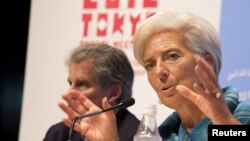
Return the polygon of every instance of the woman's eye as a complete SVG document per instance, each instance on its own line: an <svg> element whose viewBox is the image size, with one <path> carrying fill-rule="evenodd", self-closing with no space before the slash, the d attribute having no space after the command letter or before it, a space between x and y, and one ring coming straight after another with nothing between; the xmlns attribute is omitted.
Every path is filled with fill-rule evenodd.
<svg viewBox="0 0 250 141"><path fill-rule="evenodd" d="M151 70L154 66L154 64L152 63L146 63L145 67L147 71Z"/></svg>
<svg viewBox="0 0 250 141"><path fill-rule="evenodd" d="M165 59L167 59L169 61L173 61L177 60L180 56L179 54L175 53L171 53L167 54Z"/></svg>

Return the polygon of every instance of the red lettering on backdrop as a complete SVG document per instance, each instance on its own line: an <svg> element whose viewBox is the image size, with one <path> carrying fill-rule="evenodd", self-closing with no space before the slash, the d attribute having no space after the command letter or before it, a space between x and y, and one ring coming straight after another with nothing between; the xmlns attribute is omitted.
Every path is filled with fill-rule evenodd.
<svg viewBox="0 0 250 141"><path fill-rule="evenodd" d="M124 15L123 15L119 17L119 13L115 13L114 18L113 35L115 32L121 32L119 33L123 34L122 26L124 22Z"/></svg>
<svg viewBox="0 0 250 141"><path fill-rule="evenodd" d="M131 33L131 37L133 35L136 29L136 26L137 24L140 20L140 15L136 16L138 17L133 17L131 14L130 19L130 21L132 26Z"/></svg>
<svg viewBox="0 0 250 141"><path fill-rule="evenodd" d="M96 9L97 7L97 0L83 0L83 8L86 9ZM107 9L112 8L117 8L118 10L119 6L120 0L106 0L106 7ZM143 7L147 8L151 8L155 7L156 8L157 6L157 2L159 1L155 0L143 0ZM135 0L128 0L128 8L134 8L135 6Z"/></svg>
<svg viewBox="0 0 250 141"><path fill-rule="evenodd" d="M112 30L112 34L114 35L117 32L124 35L124 29L125 24L129 24L131 25L131 29L129 33L127 33L131 36L133 35L137 27L137 25L140 21L142 17L143 14L134 15L132 14L120 14L116 12L117 13L113 13L114 15L108 18L108 14L106 13L100 13L96 15L97 17L97 21L93 21L95 15L88 14L84 14L82 15L83 27L83 36L85 37L89 36L89 29L93 30L96 32L96 36L107 36L107 31L108 29ZM156 13L152 12L146 12L148 13L143 13L145 14L145 18L147 18ZM97 22L97 27L95 27L91 26L91 21L92 23ZM113 26L108 26L112 20L108 19L111 18L113 19ZM125 22L125 16L128 16L129 18L129 22Z"/></svg>
<svg viewBox="0 0 250 141"><path fill-rule="evenodd" d="M134 8L135 6L135 0L128 0L128 8Z"/></svg>
<svg viewBox="0 0 250 141"><path fill-rule="evenodd" d="M98 14L97 29L97 36L106 36L107 28L107 14L105 13L101 13L103 14Z"/></svg>
<svg viewBox="0 0 250 141"><path fill-rule="evenodd" d="M106 0L106 7L107 9L112 8L119 8L119 0Z"/></svg>
<svg viewBox="0 0 250 141"><path fill-rule="evenodd" d="M146 10L143 12L138 12L138 14L137 15L130 11L126 12L120 12L119 8L120 6L120 0L106 0L102 1L105 3L100 3L95 0L83 0L84 9L88 9L93 11L94 12L89 12L83 13L82 17L83 27L83 37L87 37L91 34L89 33L94 33L93 35L97 37L111 36L116 34L117 33L118 33L125 36L132 36L137 28L137 24L142 20L147 18L155 14L155 11L150 10L150 11L151 12L147 11L147 8L157 7L158 1L156 0L143 0L141 1L141 5L136 5L135 0L127 0L127 7L130 8L142 7ZM105 11L101 11L101 13L97 12L96 14L96 8L100 6L96 4L100 4L104 6L107 10L107 12ZM109 12L109 9L112 9L112 11ZM113 11L114 8L117 11ZM96 25L95 27L92 25ZM126 28L130 27L130 29Z"/></svg>
<svg viewBox="0 0 250 141"><path fill-rule="evenodd" d="M143 7L147 8L152 7L150 8L154 7L157 7L157 0L144 0L143 3Z"/></svg>
<svg viewBox="0 0 250 141"><path fill-rule="evenodd" d="M82 16L83 26L83 30L84 28L83 32L83 36L87 36L88 34L88 32L89 24L92 19L92 15L90 14L83 14Z"/></svg>
<svg viewBox="0 0 250 141"><path fill-rule="evenodd" d="M156 12L158 4L158 0L122 0L124 1L118 0L82 0L83 4L83 11L82 15L83 29L82 33L84 38L80 41L80 44L103 43L109 44L114 46L120 49L124 49L128 51L133 47L131 41L131 37L133 36L138 24L142 20L146 19L151 16ZM136 75L140 75L145 73L145 71L138 67L137 61L133 60L130 60L133 67ZM126 5L120 5L124 3Z"/></svg>
<svg viewBox="0 0 250 141"><path fill-rule="evenodd" d="M96 9L97 7L97 0L83 0L83 8L86 9Z"/></svg>

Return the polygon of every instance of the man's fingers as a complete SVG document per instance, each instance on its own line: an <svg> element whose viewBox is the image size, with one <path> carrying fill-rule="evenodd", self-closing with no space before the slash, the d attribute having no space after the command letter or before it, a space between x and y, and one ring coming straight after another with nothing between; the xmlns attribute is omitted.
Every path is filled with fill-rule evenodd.
<svg viewBox="0 0 250 141"><path fill-rule="evenodd" d="M81 104L81 106L83 106L87 112L88 110L89 112L90 108L92 109L93 108L97 110L95 111L99 111L100 109L101 108L95 105L97 104L95 104L85 96L83 95L79 95L78 99ZM73 95L75 95L74 93Z"/></svg>
<svg viewBox="0 0 250 141"><path fill-rule="evenodd" d="M73 121L67 118L65 118L62 120L64 124L70 128L71 128L72 124ZM74 126L74 130L80 133L81 133L81 129L80 126L81 126L77 121Z"/></svg>
<svg viewBox="0 0 250 141"><path fill-rule="evenodd" d="M104 110L105 109L111 108L111 106L108 101L106 97L105 96L102 100L102 104ZM114 114L114 112L113 111L109 111L107 114L110 116L113 116Z"/></svg>
<svg viewBox="0 0 250 141"><path fill-rule="evenodd" d="M71 94L71 90L69 93L62 95L62 97L68 104L72 110L73 110L79 114L82 114L86 112L87 110L82 104L80 100L79 101L80 94L73 91Z"/></svg>
<svg viewBox="0 0 250 141"><path fill-rule="evenodd" d="M72 110L70 109L72 108L70 108L62 102L59 102L58 105L68 116L70 119L74 119L78 114L76 113Z"/></svg>

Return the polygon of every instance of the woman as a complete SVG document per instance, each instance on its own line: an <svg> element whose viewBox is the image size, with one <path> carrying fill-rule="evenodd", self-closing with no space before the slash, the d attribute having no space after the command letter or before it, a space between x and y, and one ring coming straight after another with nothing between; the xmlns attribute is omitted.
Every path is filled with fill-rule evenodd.
<svg viewBox="0 0 250 141"><path fill-rule="evenodd" d="M237 90L232 87L221 88L218 82L218 77L221 67L221 51L219 37L213 26L203 19L189 13L180 13L173 11L167 11L158 13L147 19L135 33L133 42L134 46L134 55L138 62L145 68L149 82L156 92L161 103L170 108L176 111L165 120L159 128L163 140L207 140L207 128L209 124L250 124L250 105L238 101L239 96ZM82 125L81 129L86 129Z"/></svg>
<svg viewBox="0 0 250 141"><path fill-rule="evenodd" d="M172 11L158 13L147 20L143 24L136 32L134 38L134 55L137 60L146 70L149 82L156 92L161 103L170 108L176 111L166 119L159 129L160 133L164 140L207 140L207 125L212 124L249 124L249 113L244 112L239 115L240 111L249 110L250 106L242 103L238 105L238 92L232 87L227 87L222 89L218 83L218 77L221 67L221 51L219 37L213 26L203 19L189 13L180 13Z"/></svg>

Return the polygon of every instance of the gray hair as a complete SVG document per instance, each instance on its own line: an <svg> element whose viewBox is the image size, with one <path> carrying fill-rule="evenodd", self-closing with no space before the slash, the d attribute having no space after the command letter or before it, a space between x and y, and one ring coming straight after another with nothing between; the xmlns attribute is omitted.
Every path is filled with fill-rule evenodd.
<svg viewBox="0 0 250 141"><path fill-rule="evenodd" d="M201 18L190 13L171 11L165 11L163 12L159 12L145 20L140 27L135 33L133 40L134 49L134 55L137 61L143 66L144 66L143 56L144 52L144 47L145 41L153 35L163 32L172 31L179 32L177 33L182 34L186 41L188 48L192 50L197 54L201 55L210 54L213 59L213 68L215 73L218 77L221 67L221 52L220 41L219 36L215 28L209 23L205 20Z"/></svg>
<svg viewBox="0 0 250 141"><path fill-rule="evenodd" d="M106 44L86 44L75 48L66 62L68 66L75 63L78 64L87 60L89 60L93 61L94 67L94 76L98 85L99 85L103 88L106 89L114 85L121 85L122 92L121 97L117 100L118 103L127 98L132 96L132 88L134 76L134 73L131 65L127 57L123 51L119 49L110 46Z"/></svg>

